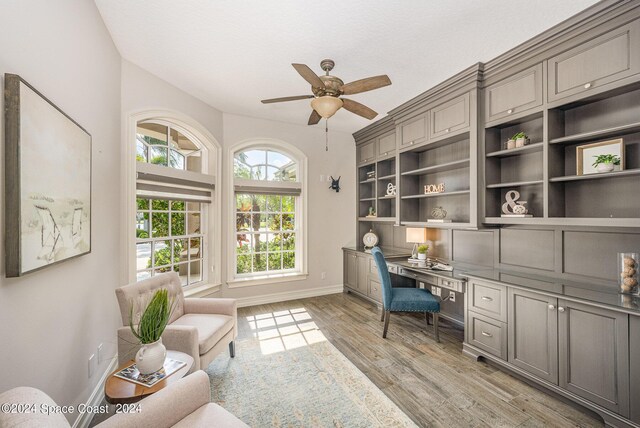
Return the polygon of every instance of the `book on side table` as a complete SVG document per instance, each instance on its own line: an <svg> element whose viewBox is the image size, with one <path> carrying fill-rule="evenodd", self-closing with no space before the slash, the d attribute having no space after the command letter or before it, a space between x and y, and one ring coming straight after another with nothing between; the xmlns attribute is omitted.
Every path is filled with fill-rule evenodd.
<svg viewBox="0 0 640 428"><path fill-rule="evenodd" d="M114 376L146 387L150 387L154 385L158 382L168 377L186 365L185 362L169 358L166 357L163 368L156 372L144 375L140 373L136 367L135 363L125 368L114 374Z"/></svg>

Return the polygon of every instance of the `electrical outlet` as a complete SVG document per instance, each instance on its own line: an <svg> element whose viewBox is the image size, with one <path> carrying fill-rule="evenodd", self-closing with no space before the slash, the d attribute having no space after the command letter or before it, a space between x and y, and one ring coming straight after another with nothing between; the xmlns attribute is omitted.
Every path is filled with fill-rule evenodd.
<svg viewBox="0 0 640 428"><path fill-rule="evenodd" d="M419 282L418 284L418 288L423 289L425 289L425 283L423 282Z"/></svg>
<svg viewBox="0 0 640 428"><path fill-rule="evenodd" d="M441 289L438 287L434 287L436 286L432 287L432 294L436 296L441 297Z"/></svg>
<svg viewBox="0 0 640 428"><path fill-rule="evenodd" d="M96 359L95 354L91 354L88 361L88 377L91 378L95 372L97 367L97 363Z"/></svg>
<svg viewBox="0 0 640 428"><path fill-rule="evenodd" d="M326 279L326 272L321 272L321 279L324 280Z"/></svg>
<svg viewBox="0 0 640 428"><path fill-rule="evenodd" d="M102 363L104 360L105 355L104 354L104 350L103 345L102 343L98 345L97 352L97 360L98 364Z"/></svg>
<svg viewBox="0 0 640 428"><path fill-rule="evenodd" d="M449 299L451 302L455 302L455 298L456 298L455 292L451 291L449 293Z"/></svg>

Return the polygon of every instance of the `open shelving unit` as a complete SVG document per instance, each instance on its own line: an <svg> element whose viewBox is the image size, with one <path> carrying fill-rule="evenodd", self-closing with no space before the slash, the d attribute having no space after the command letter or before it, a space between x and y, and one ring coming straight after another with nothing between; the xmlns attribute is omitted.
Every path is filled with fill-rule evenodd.
<svg viewBox="0 0 640 428"><path fill-rule="evenodd" d="M640 226L640 200L637 196L640 183L640 124L640 90L636 85L624 90L619 89L548 110L549 122L549 148L548 152L549 188L549 218L554 220L579 219L590 219L593 224L610 224L614 218L618 223ZM586 144L622 138L624 142L625 170L599 174L577 175L576 147Z"/></svg>
<svg viewBox="0 0 640 428"><path fill-rule="evenodd" d="M358 193L358 221L363 222L396 222L396 195L386 195L387 187L388 183L396 184L396 159L394 157L378 161L358 168L358 178L359 182ZM376 213L375 217L368 217L370 207L373 207ZM371 178L367 178L368 172L375 172L375 177Z"/></svg>
<svg viewBox="0 0 640 428"><path fill-rule="evenodd" d="M526 201L526 207L534 217L544 217L544 199L543 195L544 181L543 171L544 135L544 115L542 110L521 118L485 128L485 170L486 174L485 199L485 221L489 223L512 223L514 218L501 218L501 209L506 193L512 190L517 190L520 194L520 201ZM510 137L521 131L525 132L530 139L529 144L519 148L507 149L506 144ZM527 223L532 218L518 218L519 222Z"/></svg>
<svg viewBox="0 0 640 428"><path fill-rule="evenodd" d="M470 132L463 132L456 136L401 153L399 157L400 165L399 177L400 183L400 218L401 224L413 226L444 227L462 227L470 225L471 217L470 136ZM447 211L447 218L453 221L449 223L429 223L431 212L435 207L441 207ZM444 182L445 190L441 193L424 194L424 186L428 184L439 184Z"/></svg>

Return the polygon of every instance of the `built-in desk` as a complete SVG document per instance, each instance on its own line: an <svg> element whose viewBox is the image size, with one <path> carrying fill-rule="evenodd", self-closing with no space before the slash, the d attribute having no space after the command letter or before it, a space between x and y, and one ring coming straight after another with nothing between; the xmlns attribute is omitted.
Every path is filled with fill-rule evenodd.
<svg viewBox="0 0 640 428"><path fill-rule="evenodd" d="M455 266L453 271L443 271L428 269L419 264L407 262L411 254L411 250L385 247L381 247L387 263L391 278L393 287L416 287L430 290L433 294L442 298L440 316L461 326L464 326L464 284L466 280L463 269ZM344 247L344 279L345 291L356 294L378 304L382 303L381 285L374 259L364 248Z"/></svg>

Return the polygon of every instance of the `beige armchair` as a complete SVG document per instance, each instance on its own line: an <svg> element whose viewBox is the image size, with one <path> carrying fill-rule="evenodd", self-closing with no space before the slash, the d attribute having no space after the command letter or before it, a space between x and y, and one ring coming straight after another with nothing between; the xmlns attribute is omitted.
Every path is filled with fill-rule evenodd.
<svg viewBox="0 0 640 428"><path fill-rule="evenodd" d="M235 299L215 298L185 298L182 289L179 277L176 272L169 272L132 284L115 289L120 308L123 326L118 329L118 354L120 364L133 359L140 346L137 340L130 330L129 323L132 302L151 295L157 289L166 288L176 299L175 309L162 336L163 343L167 349L187 353L195 359L191 372L206 368L216 356L228 346L231 357L235 357L235 345L234 341L237 336L237 304Z"/></svg>
<svg viewBox="0 0 640 428"><path fill-rule="evenodd" d="M114 414L96 427L101 428L162 428L166 427L193 428L217 427L222 428L248 428L246 424L218 405L210 402L210 385L208 376L201 370L170 385L140 402L140 412ZM33 413L0 413L0 427L43 428L71 428L63 413L47 414L37 411ZM57 404L41 390L29 387L19 387L0 394L0 404L9 403L34 404L36 409L51 408Z"/></svg>

